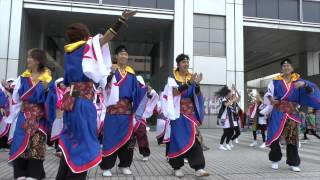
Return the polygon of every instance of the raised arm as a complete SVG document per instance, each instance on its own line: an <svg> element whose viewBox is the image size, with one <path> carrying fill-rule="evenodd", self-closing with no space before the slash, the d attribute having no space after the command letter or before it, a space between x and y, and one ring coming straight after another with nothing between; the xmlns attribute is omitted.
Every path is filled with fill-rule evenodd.
<svg viewBox="0 0 320 180"><path fill-rule="evenodd" d="M120 28L123 24L126 24L126 21L131 17L133 16L138 12L136 11L125 10L119 18L116 23L115 23L107 30L103 36L104 37L101 37L99 41L100 41L100 46L102 46L111 40L117 35L118 35L118 30L119 32Z"/></svg>

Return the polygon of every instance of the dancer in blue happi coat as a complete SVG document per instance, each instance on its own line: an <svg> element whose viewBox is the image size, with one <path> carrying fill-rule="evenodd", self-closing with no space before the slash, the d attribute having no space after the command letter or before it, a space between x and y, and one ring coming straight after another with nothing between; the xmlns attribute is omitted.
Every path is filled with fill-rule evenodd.
<svg viewBox="0 0 320 180"><path fill-rule="evenodd" d="M63 158L61 158L60 165L56 179L75 179L77 180L86 179L87 171L100 163L102 158L101 154L100 145L97 136L98 132L97 127L97 113L96 108L93 102L94 96L94 83L98 83L102 90L107 86L107 78L111 71L112 63L108 43L113 37L117 35L122 24L125 24L127 19L132 16L137 12L133 11L125 10L114 25L107 30L104 35L99 34L91 38L88 28L84 25L80 23L75 23L68 26L66 32L70 44L65 46L64 65L65 74L63 83L70 88L70 92L65 94L62 100L62 110L64 111L63 122L64 127L60 136L59 145L63 154Z"/></svg>
<svg viewBox="0 0 320 180"><path fill-rule="evenodd" d="M317 86L314 84L301 78L299 74L295 73L290 59L286 59L281 62L281 74L275 77L268 85L268 91L265 96L265 101L269 106L265 108L270 108L271 113L268 125L268 129L266 145L270 146L269 159L272 163L272 169L278 169L278 163L282 157L280 143L286 143L287 159L287 163L290 167L292 171L300 171L299 164L300 166L300 160L298 152L299 136L299 123L301 123L298 110L299 106L307 106L320 109L320 92Z"/></svg>
<svg viewBox="0 0 320 180"><path fill-rule="evenodd" d="M45 158L47 129L48 125L48 121L46 109L49 109L46 105L47 92L49 83L51 83L52 79L50 70L45 67L46 61L46 56L44 51L39 49L32 49L28 51L27 65L28 63L28 69L22 73L16 81L13 93L12 102L13 106L15 106L14 111L10 112L9 118L14 119L16 118L14 126L11 126L13 133L14 131L9 154L9 162L13 164L14 174L14 178L19 179L26 179L30 180L37 179L41 179L45 178L45 173L43 165L43 162Z"/></svg>
<svg viewBox="0 0 320 180"><path fill-rule="evenodd" d="M204 170L205 166L205 160L201 144L200 133L198 127L202 124L204 105L203 98L200 89L200 83L202 79L202 74L192 74L188 72L189 64L189 58L186 54L181 54L176 58L177 68L173 72L173 76L168 78L168 81L161 98L163 112L164 116L170 119L170 126L166 129L166 133L164 139L168 146L168 152L167 156L170 164L175 171L175 176L180 177L185 176L181 169L184 164L184 158L188 159L190 167L196 170L195 176L208 176L209 174Z"/></svg>

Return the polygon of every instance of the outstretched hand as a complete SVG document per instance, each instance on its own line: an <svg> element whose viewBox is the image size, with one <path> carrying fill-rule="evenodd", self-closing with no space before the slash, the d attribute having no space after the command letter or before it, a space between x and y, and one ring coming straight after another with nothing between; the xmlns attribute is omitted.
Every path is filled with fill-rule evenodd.
<svg viewBox="0 0 320 180"><path fill-rule="evenodd" d="M126 20L134 16L137 12L136 10L134 11L132 11L127 9L123 11L122 15Z"/></svg>
<svg viewBox="0 0 320 180"><path fill-rule="evenodd" d="M191 80L192 84L193 82L197 84L200 84L201 80L202 82L203 77L202 73L197 74L199 73L196 73L192 74Z"/></svg>

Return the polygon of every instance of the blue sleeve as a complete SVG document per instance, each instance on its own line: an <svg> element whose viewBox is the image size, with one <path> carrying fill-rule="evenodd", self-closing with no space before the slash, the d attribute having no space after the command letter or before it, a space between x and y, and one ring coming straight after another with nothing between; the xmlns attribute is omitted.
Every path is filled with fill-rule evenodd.
<svg viewBox="0 0 320 180"><path fill-rule="evenodd" d="M318 87L313 83L309 81L305 80L301 80L305 82L308 87L307 88L303 87L299 89L299 104L305 106L312 107L316 109L320 109L320 91ZM308 89L311 90L309 93Z"/></svg>
<svg viewBox="0 0 320 180"><path fill-rule="evenodd" d="M132 94L133 100L133 111L134 113L137 109L141 101L146 94L147 92L147 88L148 90L147 86L143 87L142 88L138 81L136 77L136 75L133 79L133 96Z"/></svg>
<svg viewBox="0 0 320 180"><path fill-rule="evenodd" d="M5 108L8 104L9 103L8 98L5 93L1 90L0 91L0 108Z"/></svg>
<svg viewBox="0 0 320 180"><path fill-rule="evenodd" d="M56 117L56 108L57 98L56 89L54 81L51 81L48 86L48 91L45 104L45 108L47 116L48 129L51 130L52 125Z"/></svg>
<svg viewBox="0 0 320 180"><path fill-rule="evenodd" d="M196 117L201 125L204 118L204 99L202 95L202 93L197 93L196 90L196 86L195 84L191 84L188 89L188 95L190 92L190 96L188 97L192 97Z"/></svg>

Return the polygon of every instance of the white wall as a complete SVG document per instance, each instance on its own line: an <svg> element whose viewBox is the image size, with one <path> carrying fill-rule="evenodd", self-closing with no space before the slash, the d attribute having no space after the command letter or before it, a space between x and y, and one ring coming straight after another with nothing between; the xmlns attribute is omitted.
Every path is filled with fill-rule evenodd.
<svg viewBox="0 0 320 180"><path fill-rule="evenodd" d="M1 63L0 70L0 79L2 79L6 78L7 65L8 53L8 44L9 38L8 40L10 28L10 18L11 4L11 0L1 0L0 3L0 18L1 22L0 31L0 65Z"/></svg>
<svg viewBox="0 0 320 180"><path fill-rule="evenodd" d="M0 3L0 18L1 22L0 31L0 62L1 66L0 71L0 78L3 79L14 77L16 77L18 72L18 67L20 51L20 36L22 16L22 12L23 0L2 0Z"/></svg>
<svg viewBox="0 0 320 180"><path fill-rule="evenodd" d="M184 12L184 0L175 0L174 20L174 54L173 61L174 67L176 66L174 58L175 59L180 53L184 52Z"/></svg>
<svg viewBox="0 0 320 180"><path fill-rule="evenodd" d="M225 5L225 0L194 0L194 13L205 14L220 15L224 16L226 13Z"/></svg>
<svg viewBox="0 0 320 180"><path fill-rule="evenodd" d="M174 29L174 58L180 53L184 53L190 55L190 69L196 72L203 72L204 76L203 84L222 85L228 84L226 85L236 84L237 88L243 91L244 89L244 69L243 46L243 7L242 0L175 0ZM226 57L219 58L215 57L193 56L193 18L194 14L205 14L226 16ZM174 67L176 65L174 60L173 60Z"/></svg>
<svg viewBox="0 0 320 180"><path fill-rule="evenodd" d="M194 56L194 65L193 72L202 72L203 74L203 79L202 84L217 85L225 85L226 83L226 58L214 57L213 57Z"/></svg>

